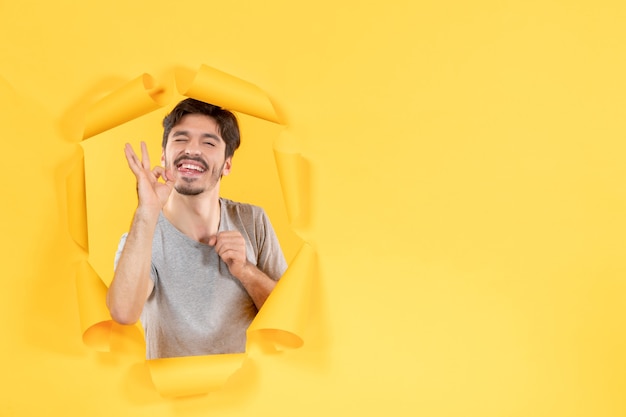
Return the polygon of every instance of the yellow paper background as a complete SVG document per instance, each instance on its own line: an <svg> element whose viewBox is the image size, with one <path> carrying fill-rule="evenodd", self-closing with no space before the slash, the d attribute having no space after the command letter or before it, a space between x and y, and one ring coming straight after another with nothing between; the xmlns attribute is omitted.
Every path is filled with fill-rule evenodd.
<svg viewBox="0 0 626 417"><path fill-rule="evenodd" d="M2 215L1 363L5 382L0 393L0 416L97 415L159 416L242 415L316 416L326 414L465 416L625 416L626 363L624 258L625 158L625 7L618 1L330 2L307 4L271 0L264 2L89 2L54 1L0 2L0 94L5 196ZM311 315L302 347L277 354L255 349L222 389L202 397L163 399L154 389L136 328L111 327L110 352L97 351L83 343L75 276L91 253L101 253L111 242L92 242L87 235L72 240L71 230L80 230L80 183L72 173L81 163L80 143L87 109L101 97L146 73L166 84L177 67L197 68L203 63L250 82L266 91L290 126L286 133L250 118L251 129L288 155L279 164L299 162L298 174L307 181L306 199L269 204L291 259L300 245L287 223L290 209L306 200L307 208L291 220L316 252L319 274L311 289ZM239 198L265 199L258 186L246 191L244 180L261 168L243 144L228 193ZM133 143L153 137L158 110L120 128ZM120 189L108 208L116 222L130 215L132 189ZM119 145L120 164L103 168L101 181L124 182L127 174ZM91 260L94 268L106 268L104 257ZM270 166L275 149L268 143ZM106 140L106 133L88 140Z"/></svg>

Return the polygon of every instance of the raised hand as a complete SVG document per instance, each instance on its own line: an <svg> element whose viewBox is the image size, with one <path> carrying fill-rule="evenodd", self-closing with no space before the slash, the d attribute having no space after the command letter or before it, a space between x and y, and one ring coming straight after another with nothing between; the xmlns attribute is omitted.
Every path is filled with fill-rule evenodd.
<svg viewBox="0 0 626 417"><path fill-rule="evenodd" d="M171 172L162 167L157 166L152 169L146 144L142 140L141 145L141 152L142 156L141 161L130 144L126 144L125 149L125 154L130 168L136 177L139 206L157 212L161 210L169 197L173 188L173 181L171 177ZM160 182L158 178L163 178L164 182Z"/></svg>

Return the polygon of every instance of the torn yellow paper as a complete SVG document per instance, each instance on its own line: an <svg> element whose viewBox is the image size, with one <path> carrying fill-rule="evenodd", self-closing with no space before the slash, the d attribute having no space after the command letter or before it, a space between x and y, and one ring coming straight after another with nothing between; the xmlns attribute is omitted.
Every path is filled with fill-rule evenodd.
<svg viewBox="0 0 626 417"><path fill-rule="evenodd" d="M144 74L93 104L86 116L83 138L85 139L139 117L163 106L169 101L167 91L164 87L157 84L150 74Z"/></svg>
<svg viewBox="0 0 626 417"><path fill-rule="evenodd" d="M317 274L315 251L305 242L248 330L248 348L254 345L273 349L298 348L304 344L303 334L310 314L310 299L311 287ZM156 389L164 397L197 395L217 390L239 369L248 355L247 353L159 359L146 361ZM198 72L190 75L179 71L176 75L177 86L185 96L213 103L243 113L273 122L280 122L268 95L257 86L207 66L202 66ZM156 86L151 76L144 74L101 100L92 107L86 117L85 138L108 130L144 115L162 105L167 95ZM119 349L111 349L112 334L116 332L105 304L107 283L86 260L76 276L84 344L99 350L126 351L132 344L119 343ZM299 189L308 185L306 161L290 141L291 136L283 136L281 145L274 149L279 173L290 217L296 226L304 227L308 224L307 193ZM98 187L90 188L90 184L103 184L103 177L112 173L77 168L71 176L70 200L79 217L70 227L75 240L80 243L87 240L80 227L85 215L79 200L99 192L107 192ZM89 167L91 157L103 158L106 152L85 152L85 167ZM95 220L87 218L87 225L102 227L90 223ZM87 199L86 204L100 200ZM116 248L111 247L111 260ZM117 332L123 338L125 332Z"/></svg>
<svg viewBox="0 0 626 417"><path fill-rule="evenodd" d="M286 207L291 227L304 240L303 231L310 227L310 217L309 212L311 203L310 198L310 192L311 188L310 179L310 175L307 162L300 152L293 147L293 139L288 131L283 131L279 139L274 146L274 153L279 177L285 200Z"/></svg>
<svg viewBox="0 0 626 417"><path fill-rule="evenodd" d="M305 243L302 247L250 326L247 331L248 343L257 342L266 346L270 343L276 349L301 347L304 342L302 337L311 312L311 301L310 297L313 282L317 274L316 257L315 253L311 246Z"/></svg>
<svg viewBox="0 0 626 417"><path fill-rule="evenodd" d="M185 71L177 71L176 76L176 83L179 91L182 95L225 107L233 111L237 111L276 123L281 123L272 103L265 92L253 84L203 64L197 73L193 75Z"/></svg>
<svg viewBox="0 0 626 417"><path fill-rule="evenodd" d="M203 394L220 389L225 383L242 365L246 357L246 354L226 354L222 355L197 356L157 359L147 361L153 382L159 393L165 397L177 397Z"/></svg>
<svg viewBox="0 0 626 417"><path fill-rule="evenodd" d="M81 156L80 160L76 163L66 178L66 182L68 215L67 214L69 232L74 241L85 250L88 250L88 232L86 206L85 181L84 160L84 156Z"/></svg>
<svg viewBox="0 0 626 417"><path fill-rule="evenodd" d="M84 344L98 351L109 351L110 345L111 318L108 310L106 306L106 295L107 289L103 282L87 261L83 261L77 272L76 280L79 306L80 321Z"/></svg>

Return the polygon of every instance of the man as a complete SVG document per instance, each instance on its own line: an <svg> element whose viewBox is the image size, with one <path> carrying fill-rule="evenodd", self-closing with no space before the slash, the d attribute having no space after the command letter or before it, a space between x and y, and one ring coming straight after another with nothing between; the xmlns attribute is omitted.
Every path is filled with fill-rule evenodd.
<svg viewBox="0 0 626 417"><path fill-rule="evenodd" d="M163 121L164 128L161 165L152 169L146 145L141 143L141 161L130 145L126 144L125 153L129 166L137 180L138 203L129 232L122 239L116 258L115 274L107 295L107 305L114 321L123 324L133 324L140 318L145 331L147 359L241 352L245 351L245 331L286 269L286 263L272 227L265 213L260 207L231 201L218 196L221 177L231 172L233 154L240 144L239 128L235 116L225 109L193 99L187 99L180 102Z"/></svg>

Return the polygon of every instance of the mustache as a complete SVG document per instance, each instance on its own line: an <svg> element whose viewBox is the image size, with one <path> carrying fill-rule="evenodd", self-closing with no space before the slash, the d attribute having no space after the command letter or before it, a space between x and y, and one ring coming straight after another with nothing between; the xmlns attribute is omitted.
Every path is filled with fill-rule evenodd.
<svg viewBox="0 0 626 417"><path fill-rule="evenodd" d="M206 170L208 170L208 165L201 157L188 155L182 155L177 158L174 161L173 165L176 166L180 165L183 161L194 161L198 163Z"/></svg>

